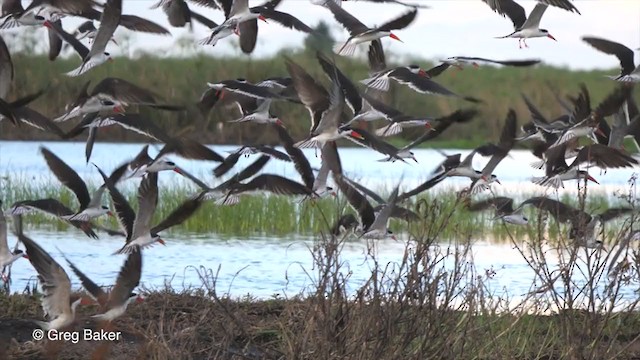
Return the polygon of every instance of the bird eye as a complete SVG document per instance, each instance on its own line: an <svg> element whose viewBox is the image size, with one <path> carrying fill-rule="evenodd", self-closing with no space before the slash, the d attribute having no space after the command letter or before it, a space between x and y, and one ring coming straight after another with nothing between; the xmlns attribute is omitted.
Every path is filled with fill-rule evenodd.
<svg viewBox="0 0 640 360"><path fill-rule="evenodd" d="M106 52L103 54L106 56L110 56L110 53Z"/></svg>
<svg viewBox="0 0 640 360"><path fill-rule="evenodd" d="M107 100L103 100L102 102L101 100L101 104L105 106L113 106L115 103L111 101Z"/></svg>
<svg viewBox="0 0 640 360"><path fill-rule="evenodd" d="M35 15L34 17L35 19L40 21L44 21L45 19L44 17L39 15Z"/></svg>

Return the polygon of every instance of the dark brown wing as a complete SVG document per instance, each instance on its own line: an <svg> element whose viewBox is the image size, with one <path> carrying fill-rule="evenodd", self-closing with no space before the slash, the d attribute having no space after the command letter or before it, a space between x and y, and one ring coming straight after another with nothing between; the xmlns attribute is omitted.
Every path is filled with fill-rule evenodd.
<svg viewBox="0 0 640 360"><path fill-rule="evenodd" d="M117 218L119 223L126 234L126 242L129 241L133 233L133 226L135 221L136 215L134 211L126 199L115 186L114 182L102 172L102 170L96 166L106 185L111 197L113 205L115 209Z"/></svg>
<svg viewBox="0 0 640 360"><path fill-rule="evenodd" d="M347 103L354 113L355 114L361 113L362 105L362 98L357 88L353 83L333 62L320 52L316 52L316 56L323 70L328 77L332 79L336 76L345 99Z"/></svg>
<svg viewBox="0 0 640 360"><path fill-rule="evenodd" d="M458 97L471 102L477 103L481 101L472 97L465 96L461 96L455 93L425 76L422 76L413 72L406 68L398 68L397 70L389 74L389 77L397 81L402 84L408 85L411 89L424 94L429 94L447 96Z"/></svg>
<svg viewBox="0 0 640 360"><path fill-rule="evenodd" d="M425 74L430 78L434 78L440 75L450 67L451 65L447 63L442 63L425 71Z"/></svg>
<svg viewBox="0 0 640 360"><path fill-rule="evenodd" d="M598 215L598 216L602 222L606 222L614 219L620 216L628 214L634 211L634 209L632 208L610 208L599 214Z"/></svg>
<svg viewBox="0 0 640 360"><path fill-rule="evenodd" d="M429 131L424 134L412 142L408 145L403 148L408 149L416 147L426 141L431 140L439 136L452 125L456 123L466 123L472 120L478 113L478 111L474 109L460 109L462 110L457 110L452 113L439 118L434 121L435 124L434 131Z"/></svg>
<svg viewBox="0 0 640 360"><path fill-rule="evenodd" d="M524 8L512 0L482 0L490 6L492 10L503 16L507 16L513 22L514 28L519 29L525 22L527 18Z"/></svg>
<svg viewBox="0 0 640 360"><path fill-rule="evenodd" d="M63 40L70 44L82 59L86 59L90 52L90 50L75 37L71 34L63 30L61 22L46 22L45 24L49 29L53 31Z"/></svg>
<svg viewBox="0 0 640 360"><path fill-rule="evenodd" d="M402 15L397 18L390 21L377 28L377 30L381 31L385 31L398 30L403 29L410 25L415 19L417 14L417 10L416 8Z"/></svg>
<svg viewBox="0 0 640 360"><path fill-rule="evenodd" d="M285 62L289 73L292 79L294 87L301 101L309 111L311 119L311 125L310 132L313 132L317 127L322 117L322 113L328 109L330 105L329 96L325 88L312 77L302 67L285 57Z"/></svg>
<svg viewBox="0 0 640 360"><path fill-rule="evenodd" d="M200 6L208 7L216 10L221 8L217 0L189 0L189 1L194 3ZM230 9L230 4L229 7Z"/></svg>
<svg viewBox="0 0 640 360"><path fill-rule="evenodd" d="M333 13L335 19L346 28L349 32L351 36L354 36L360 34L369 30L369 28L352 15L349 13L336 3L333 1L328 1L323 5L326 7Z"/></svg>
<svg viewBox="0 0 640 360"><path fill-rule="evenodd" d="M433 187L444 180L447 177L441 173L426 181L422 184L412 190L399 195L398 198L398 202L402 201L419 194Z"/></svg>
<svg viewBox="0 0 640 360"><path fill-rule="evenodd" d="M384 50L381 41L378 39L372 41L369 47L368 54L368 60L370 71L370 73L377 73L382 71L386 69L386 60Z"/></svg>
<svg viewBox="0 0 640 360"><path fill-rule="evenodd" d="M173 226L181 224L193 215L201 206L203 202L203 198L204 192L199 194L193 198L187 200L181 204L174 210L164 219L157 225L150 230L150 233L155 235L164 230Z"/></svg>
<svg viewBox="0 0 640 360"><path fill-rule="evenodd" d="M107 309L111 309L122 305L131 297L133 290L138 286L141 277L142 263L142 257L140 249L138 247L134 247L125 262L121 269L115 284L109 295L109 299L107 303Z"/></svg>
<svg viewBox="0 0 640 360"><path fill-rule="evenodd" d="M592 118L595 123L609 116L615 115L618 111L631 96L633 89L633 87L626 84L621 84L614 89L592 112Z"/></svg>
<svg viewBox="0 0 640 360"><path fill-rule="evenodd" d="M637 160L624 152L623 150L612 148L602 144L591 144L593 145L586 146L579 150L578 154L570 166L570 167L574 167L586 162L593 164L601 168L614 168L631 167L638 164Z"/></svg>
<svg viewBox="0 0 640 360"><path fill-rule="evenodd" d="M67 14L78 14L90 9L99 4L92 0L33 0L29 5L23 12L28 12L34 9L39 6L48 4L52 7L56 8Z"/></svg>
<svg viewBox="0 0 640 360"><path fill-rule="evenodd" d="M274 124L273 126L276 130L285 150L293 162L296 169L300 175L304 184L310 189L312 190L315 179L311 165L301 149L295 147L294 142L288 132L284 127Z"/></svg>
<svg viewBox="0 0 640 360"><path fill-rule="evenodd" d="M106 304L107 300L107 295L102 288L95 283L87 276L81 271L65 256L65 258L72 270L80 280L83 286L88 293L101 305Z"/></svg>
<svg viewBox="0 0 640 360"><path fill-rule="evenodd" d="M235 165L238 161L241 155L240 152L235 152L226 157L223 162L213 170L213 172L215 177L220 177L224 175L235 166Z"/></svg>
<svg viewBox="0 0 640 360"><path fill-rule="evenodd" d="M551 147L547 149L544 153L546 160L546 176L552 176L557 173L563 172L569 168L565 156L568 143L564 143L557 146Z"/></svg>
<svg viewBox="0 0 640 360"><path fill-rule="evenodd" d="M244 53L248 54L252 53L255 48L257 40L258 30L257 19L253 19L248 21L243 22L238 25L240 32L240 45L241 49Z"/></svg>
<svg viewBox="0 0 640 360"><path fill-rule="evenodd" d="M3 38L0 35L0 98L6 99L11 87L14 77L14 67L12 62L11 55L5 42Z"/></svg>
<svg viewBox="0 0 640 360"><path fill-rule="evenodd" d="M76 171L71 168L63 161L45 147L41 147L40 150L44 157L51 171L61 183L75 193L80 205L80 210L84 210L89 205L91 198L85 183L79 176Z"/></svg>
<svg viewBox="0 0 640 360"><path fill-rule="evenodd" d="M61 38L57 34L53 29L47 28L48 39L49 45L48 57L51 62L56 59L60 53L62 48L63 43ZM61 20L57 20L56 23L60 26L62 26Z"/></svg>
<svg viewBox="0 0 640 360"><path fill-rule="evenodd" d="M507 213L513 213L513 199L508 197L499 197L490 198L472 203L468 206L468 210L473 211L480 211L490 209L494 209L498 212Z"/></svg>
<svg viewBox="0 0 640 360"><path fill-rule="evenodd" d="M287 13L281 12L276 10L261 8L261 13L265 18L270 19L279 24L290 29L298 30L307 33L313 33L313 29L301 21L297 18Z"/></svg>
<svg viewBox="0 0 640 360"><path fill-rule="evenodd" d="M527 205L531 205L541 210L549 212L556 220L556 221L564 223L565 222L573 221L581 214L585 213L559 201L545 197L533 197L523 202L518 208L521 208Z"/></svg>
<svg viewBox="0 0 640 360"><path fill-rule="evenodd" d="M157 95L150 91L123 79L111 77L104 79L94 87L90 95L105 94L110 95L117 100L129 103L144 104L155 104Z"/></svg>
<svg viewBox="0 0 640 360"><path fill-rule="evenodd" d="M223 157L208 147L197 141L186 138L179 139L175 139L164 146L160 151L156 157L156 159L171 153L175 153L182 157L187 159L220 162L224 161Z"/></svg>
<svg viewBox="0 0 640 360"><path fill-rule="evenodd" d="M607 54L616 56L620 62L621 70L621 75L627 75L634 71L635 67L633 50L619 43L595 37L584 37L581 39L596 49Z"/></svg>
<svg viewBox="0 0 640 360"><path fill-rule="evenodd" d="M311 190L302 184L280 176L271 174L262 174L254 178L249 182L245 184L238 184L234 187L233 192L237 193L260 190L267 191L281 195L311 195Z"/></svg>
<svg viewBox="0 0 640 360"><path fill-rule="evenodd" d="M160 25L156 23L138 16L132 15L122 15L120 19L120 25L130 30L155 34L170 35L170 33L167 29Z"/></svg>
<svg viewBox="0 0 640 360"><path fill-rule="evenodd" d="M576 7L568 0L539 0L540 2L556 7L572 12L576 12L577 14L581 14L580 13Z"/></svg>
<svg viewBox="0 0 640 360"><path fill-rule="evenodd" d="M340 190L345 196L351 207L358 212L363 229L367 229L375 222L375 213L373 208L364 195L363 195L342 178L342 176L334 173L333 176L335 182L338 186Z"/></svg>

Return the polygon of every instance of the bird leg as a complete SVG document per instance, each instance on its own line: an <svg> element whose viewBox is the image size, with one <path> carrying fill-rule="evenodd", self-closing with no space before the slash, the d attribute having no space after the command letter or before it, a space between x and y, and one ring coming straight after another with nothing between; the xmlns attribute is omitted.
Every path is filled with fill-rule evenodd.
<svg viewBox="0 0 640 360"><path fill-rule="evenodd" d="M529 47L526 42L526 39L522 39L523 42L526 48L530 48Z"/></svg>
<svg viewBox="0 0 640 360"><path fill-rule="evenodd" d="M522 49L522 39L520 38L518 39L519 43L519 49Z"/></svg>

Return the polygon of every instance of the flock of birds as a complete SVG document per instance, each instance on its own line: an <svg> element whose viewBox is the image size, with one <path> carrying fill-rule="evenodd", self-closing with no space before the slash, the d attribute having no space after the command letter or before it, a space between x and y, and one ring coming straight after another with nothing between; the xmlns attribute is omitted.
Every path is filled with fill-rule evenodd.
<svg viewBox="0 0 640 360"><path fill-rule="evenodd" d="M311 0L310 6L321 6L349 31L351 38L334 46L335 54L351 56L359 44L368 44L370 77L361 81L364 91L345 75L327 55L317 52L317 60L330 82L328 88L295 61L285 57L288 77L273 77L253 84L242 78L209 83L197 106L206 113L220 103L235 104L242 116L233 122L255 122L278 134L284 152L268 145L246 145L225 157L202 144L185 137L174 137L143 116L126 111L130 105L151 107L161 111L184 111L182 106L163 103L157 95L122 78L105 78L89 90L90 82L85 83L75 100L68 104L66 113L53 119L29 107L30 103L42 95L45 90L8 102L13 76L13 65L8 48L0 36L0 115L17 127L24 123L70 140L88 131L85 159L89 162L98 129L116 124L165 144L155 157L150 157L146 145L138 155L107 174L94 164L104 182L93 194L75 171L45 146L39 149L54 176L75 194L79 205L73 209L56 199L26 199L12 204L5 214L13 217L15 232L25 251L8 248L6 216L0 216L0 266L4 271L17 259L27 257L35 269L43 289L42 306L50 321L38 323L45 329L61 329L73 323L77 305L97 302L102 308L96 319L110 321L122 315L131 302L143 300L134 291L142 274L142 249L164 242L159 233L186 220L211 199L221 206L237 204L244 193L265 192L313 199L341 192L356 213L339 216L332 231L335 236L349 231L362 238L381 239L394 236L387 225L391 217L412 221L418 216L400 204L452 176L468 177L472 184L460 195L469 197L489 189L498 179L493 172L517 142L528 142L540 161L532 165L545 171L545 176L533 180L538 185L559 188L568 180L598 181L580 166L585 164L606 168L635 167L639 162L621 147L626 136L640 141L640 114L632 96L634 82L640 81L640 67L634 67L633 51L618 43L588 36L582 39L600 51L617 56L622 64L616 89L593 109L588 90L583 86L576 97L556 98L566 112L549 119L524 95L531 117L518 136L516 111L508 110L498 143L482 144L463 159L460 154L447 155L428 180L413 190L401 193L397 185L387 200L344 175L336 142L344 138L385 155L384 161L417 161L410 149L435 138L454 125L471 121L477 114L476 109L460 109L439 118L412 116L392 107L385 95L393 81L422 93L463 99L471 103L482 103L480 99L455 93L433 80L449 68L490 63L505 66L533 66L540 60L516 60L502 61L470 57L451 57L429 70L416 65L387 67L381 38L399 39L392 31L404 29L415 20L419 7L396 0L375 0L407 5L410 11L378 27L368 27L340 7L341 0ZM49 30L52 59L59 53L62 41L69 43L82 58L82 64L67 75L79 76L112 58L105 50L118 26L137 31L168 33L163 27L139 16L122 14L122 0L108 0L103 6L91 0L35 0L24 9L19 0L3 0L1 28L20 26L44 26ZM96 230L122 235L126 243L114 253L128 255L113 288L107 293L67 259L69 265L92 299L72 296L69 276L50 254L22 232L22 215L38 210L83 231L88 237L97 238ZM225 19L220 25L190 10L184 0L163 0L154 7L163 7L171 25L179 27L196 20L212 28L211 35L201 42L207 46L234 34L240 37L241 49L248 54L255 48L258 20L271 20L293 29L313 33L312 29L294 17L276 10L280 0L249 8L247 0L193 0L197 4L223 10ZM546 197L532 197L516 207L512 198L494 197L467 203L469 211L495 210L496 218L514 224L528 223L521 211L528 204L551 214L558 222L570 224L569 238L586 247L598 247L595 225L632 212L632 208L616 208L594 215ZM511 19L516 30L506 38L518 38L525 47L527 38L554 37L538 25L549 5L580 14L570 0L540 0L527 18L523 8L512 0L483 0L496 12ZM173 171L195 182L202 189L180 205L155 227L151 223L158 201L158 175L164 171ZM169 155L219 163L213 172L217 179L231 171L242 156L260 155L253 163L214 187L167 159ZM307 137L296 142L288 133L285 122L270 112L272 101L284 101L304 105L309 111L312 126ZM294 163L301 180L259 172L272 159ZM424 129L424 134L405 147L398 148L383 139L415 127ZM137 213L118 189L119 183L140 177ZM90 19L72 34L64 31L61 20L73 16ZM105 215L116 216L122 230L104 229L91 221ZM301 148L319 149L322 162L319 170L313 169ZM474 169L471 162L476 154L491 158L482 170ZM367 131L364 123L383 119L386 125L372 132ZM80 118L79 122L66 132L58 124ZM580 147L578 141L586 137L594 143ZM103 193L109 193L111 207L103 204ZM330 173L336 188L329 186ZM82 41L93 41L88 49ZM101 21L96 29L92 20Z"/></svg>

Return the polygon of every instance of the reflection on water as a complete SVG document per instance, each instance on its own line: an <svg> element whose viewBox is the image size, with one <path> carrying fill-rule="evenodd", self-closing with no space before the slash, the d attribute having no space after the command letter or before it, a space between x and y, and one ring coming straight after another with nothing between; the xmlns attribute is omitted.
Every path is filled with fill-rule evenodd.
<svg viewBox="0 0 640 360"><path fill-rule="evenodd" d="M175 234L167 238L167 246L158 246L144 250L141 285L150 288L161 287L168 283L175 289L198 288L202 285L196 269L202 266L216 272L220 266L216 287L217 293L240 297L248 294L260 298L267 298L277 294L281 296L293 296L313 289L314 282L317 278L317 268L313 262L312 251L314 243L312 239L294 237L283 239L267 238L219 239L204 235L196 236ZM66 269L72 280L73 286L80 288L79 280L70 271L61 252L98 284L113 285L124 259L124 255L110 255L122 245L122 239L106 237L95 241L71 232L52 232L30 231L29 235L40 244ZM479 275L484 277L487 272L496 272L486 283L488 290L497 295L507 293L516 299L531 291L534 278L534 273L517 249L510 245L482 242L477 242L472 246L473 255L472 260ZM352 294L370 278L374 263L368 252L367 242L363 240L346 241L339 255L342 262L341 272L345 277L350 274L347 290ZM376 260L381 268L392 268L401 262L405 251L405 243L390 240L369 242L374 245ZM20 291L35 280L35 272L27 261L22 259L14 263L12 270L12 291ZM558 260L550 250L547 262L552 269L557 266ZM632 289L624 289L623 294L626 299L635 299ZM446 270L452 269L454 265L452 257L442 264ZM574 279L576 286L583 283L585 279ZM586 252L580 251L579 256L586 257ZM15 241L10 235L10 244ZM439 244L444 248L450 244Z"/></svg>
<svg viewBox="0 0 640 360"><path fill-rule="evenodd" d="M402 181L403 189L416 185L429 178L431 171L443 160L443 156L436 150L428 149L413 150L419 163L379 162L382 156L372 150L361 148L340 148L339 151L344 171L347 175L360 180L365 185L373 187L390 189ZM84 178L96 183L101 179L93 166L84 162L84 142L34 142L0 141L0 175L18 176L24 179L51 179L48 168L38 149L40 145L45 145L66 162ZM530 152L523 150L513 150L494 171L503 185L493 186L496 193L521 194L542 193L544 189L530 182L531 176L544 176L544 171L530 168L530 163L537 159ZM144 144L95 143L91 161L108 172L139 152ZM590 187L590 191L611 195L614 190L624 189L635 169L621 169L611 170L605 173L593 167L590 171L602 185ZM211 172L216 163L192 161L176 158L177 163L191 173L201 177L208 182L213 182ZM299 178L292 164L279 161L270 161L264 171L294 178ZM318 168L320 164L320 158L316 156L313 149L303 149L312 166ZM447 179L446 184L457 187L469 185L469 180L460 178ZM181 181L177 174L167 174L159 178L161 183ZM211 147L223 155L238 148L234 146L219 146L215 145ZM474 159L474 168L481 169L489 160L477 155ZM576 193L576 182L567 182L562 193ZM240 169L253 161L255 157L246 158L242 157L236 166ZM444 150L446 154L462 153L463 157L470 151ZM448 189L447 185L439 185L436 189ZM155 153L153 145L150 149L152 157Z"/></svg>
<svg viewBox="0 0 640 360"><path fill-rule="evenodd" d="M161 287L167 283L177 289L202 286L196 270L200 266L213 269L214 274L220 265L216 291L236 297L248 294L263 298L278 294L286 296L296 295L313 285L317 273L311 252L314 240L308 237L272 238L220 238L215 235L174 234L167 238L167 247L159 246L144 251L142 285L148 287ZM30 236L44 247L63 267L68 268L61 251L98 284L112 285L125 257L109 255L122 246L122 239L104 236L99 240L93 241L72 231L66 232L44 231L29 231ZM423 149L413 151L420 164L377 162L382 157L371 150L358 148L340 148L340 153L345 173L374 188L391 188L402 180L402 188L407 189L427 179L433 168L444 159L438 151ZM84 163L84 143L58 142L18 142L0 141L0 175L23 181L50 182L52 177L38 150L41 144L47 146L86 179L98 184L99 176L93 166ZM511 295L521 296L531 290L534 274L520 253L510 245L480 242L473 246L473 260L479 275L496 271L487 284L492 292L500 294L506 291ZM536 159L527 151L512 151L495 171L503 185L494 187L494 192L521 198L532 193L541 194L543 189L532 184L528 179L544 174L528 165ZM368 279L374 266L364 241L352 241L345 244L341 252L343 275L351 273L348 290L352 292ZM96 143L92 161L108 172L136 154L143 144ZM590 187L590 191L611 196L615 190L624 190L634 169L609 171L605 174L593 168L590 172L604 185ZM375 242L377 262L382 266L401 262L405 249L404 243L389 240ZM35 280L35 272L27 261L18 260L13 267L13 291L20 291ZM180 166L211 183L213 163L178 160ZM264 171L290 177L299 177L291 164L271 160ZM184 180L172 173L160 176L160 187ZM313 150L304 150L313 167L319 167L320 163ZM468 185L468 179L451 179L446 182L455 187ZM561 194L577 192L575 182L568 182ZM473 166L479 170L488 160L477 156ZM213 146L219 153L235 150L233 146ZM254 159L242 158L237 166L241 168ZM634 292L625 290L624 295L633 299ZM79 287L78 280L70 274L74 286ZM452 187L440 185L438 189L446 191ZM548 260L551 267L557 260L552 257ZM444 262L443 266L448 269L453 264ZM577 284L585 280L575 279ZM450 155L457 151L447 150ZM132 187L138 182L130 181ZM463 157L469 151L462 151Z"/></svg>

